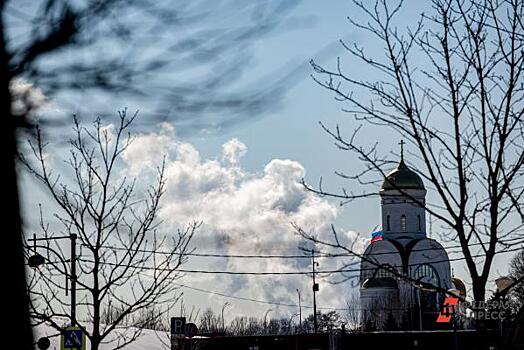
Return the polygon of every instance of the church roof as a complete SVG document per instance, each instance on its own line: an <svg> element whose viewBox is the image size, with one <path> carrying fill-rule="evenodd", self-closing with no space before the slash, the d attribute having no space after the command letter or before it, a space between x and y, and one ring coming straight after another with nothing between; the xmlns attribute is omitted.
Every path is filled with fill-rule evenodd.
<svg viewBox="0 0 524 350"><path fill-rule="evenodd" d="M422 180L419 175L408 167L401 158L400 162L396 168L386 175L382 185L381 190L409 189L419 189L424 190L425 188Z"/></svg>

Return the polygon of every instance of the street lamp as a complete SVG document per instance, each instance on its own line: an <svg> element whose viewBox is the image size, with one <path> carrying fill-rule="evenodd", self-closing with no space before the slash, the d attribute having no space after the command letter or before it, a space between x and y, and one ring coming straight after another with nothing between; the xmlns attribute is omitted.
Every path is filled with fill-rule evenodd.
<svg viewBox="0 0 524 350"><path fill-rule="evenodd" d="M430 292L434 292L438 291L434 288L428 288L428 286L422 282L423 277L417 279L418 284L414 283L411 285L417 289L417 297L419 316L419 330L422 331L423 329L422 313L421 296L421 291Z"/></svg>
<svg viewBox="0 0 524 350"><path fill-rule="evenodd" d="M316 281L315 276L315 266L319 266L318 262L315 262L315 251L311 249L312 257L312 273L313 283L312 287L313 293L313 311L314 315L313 319L314 323L314 330L315 334L318 333L317 315L316 294L319 290L319 285Z"/></svg>
<svg viewBox="0 0 524 350"><path fill-rule="evenodd" d="M45 258L41 255L37 253L36 252L33 256L29 257L28 261L28 265L32 268L37 268L45 263Z"/></svg>
<svg viewBox="0 0 524 350"><path fill-rule="evenodd" d="M37 241L47 241L65 239L70 239L71 246L70 272L69 277L71 281L71 288L70 292L71 296L71 324L73 327L76 323L76 282L77 278L76 273L76 244L77 234L71 234L67 236L63 236L39 238L34 234L32 239L27 240L33 242L34 255L28 258L28 265L33 268L37 268L45 263L45 258L36 252L37 247L46 249L56 255L64 266L64 271L66 279L66 296L67 294L67 281L68 277L67 272L66 262L60 254L48 246L41 245L37 245Z"/></svg>
<svg viewBox="0 0 524 350"><path fill-rule="evenodd" d="M222 307L222 313L221 311L222 319L222 331L225 332L225 327L224 312L225 308L231 306L231 304L229 302L225 302Z"/></svg>
<svg viewBox="0 0 524 350"><path fill-rule="evenodd" d="M267 317L270 312L274 310L271 309L267 309L264 316L264 327L267 332Z"/></svg>

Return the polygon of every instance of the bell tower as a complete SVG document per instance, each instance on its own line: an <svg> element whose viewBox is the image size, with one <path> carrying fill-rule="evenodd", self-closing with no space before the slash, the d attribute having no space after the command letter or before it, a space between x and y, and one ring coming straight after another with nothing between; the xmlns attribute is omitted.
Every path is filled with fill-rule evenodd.
<svg viewBox="0 0 524 350"><path fill-rule="evenodd" d="M401 244L408 240L426 238L425 198L426 192L423 182L419 175L408 167L404 162L403 149L404 141L401 141L401 158L399 163L396 168L386 175L380 190L382 218L383 237L387 239L399 240Z"/></svg>

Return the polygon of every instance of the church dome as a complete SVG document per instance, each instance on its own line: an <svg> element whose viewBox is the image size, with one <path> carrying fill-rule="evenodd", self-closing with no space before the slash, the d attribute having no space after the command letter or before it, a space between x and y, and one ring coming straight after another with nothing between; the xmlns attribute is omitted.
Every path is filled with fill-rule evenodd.
<svg viewBox="0 0 524 350"><path fill-rule="evenodd" d="M396 168L386 175L382 185L381 190L409 189L417 189L424 190L425 188L422 180L420 176L416 173L407 167L402 158L400 162Z"/></svg>
<svg viewBox="0 0 524 350"><path fill-rule="evenodd" d="M452 286L459 291L460 296L465 298L467 293L465 284L464 283L461 279L454 277L451 278Z"/></svg>

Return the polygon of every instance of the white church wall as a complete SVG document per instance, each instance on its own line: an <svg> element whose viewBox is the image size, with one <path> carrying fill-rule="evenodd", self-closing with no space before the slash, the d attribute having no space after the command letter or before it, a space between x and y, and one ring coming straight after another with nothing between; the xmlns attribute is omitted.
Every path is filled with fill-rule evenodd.
<svg viewBox="0 0 524 350"><path fill-rule="evenodd" d="M447 254L443 247L436 241L432 239L426 239L419 241L412 247L408 262L409 266L410 275L413 276L418 266L425 264L429 264L437 273L439 278L438 285L439 287L447 289L451 288L451 275L449 259Z"/></svg>
<svg viewBox="0 0 524 350"><path fill-rule="evenodd" d="M362 320L365 321L369 319L373 320L377 329L381 329L390 312L398 320L400 319L401 311L399 300L399 292L398 288L392 288L384 287L382 288L373 288L365 289L361 288L360 293L362 313Z"/></svg>
<svg viewBox="0 0 524 350"><path fill-rule="evenodd" d="M418 203L425 204L425 190L403 190L410 195L406 196L397 191L389 190L381 192L382 224L383 231L386 238L395 238L404 236L408 236L414 238L421 238L425 237L426 229L426 223L425 208ZM405 215L405 228L402 222L402 216Z"/></svg>
<svg viewBox="0 0 524 350"><path fill-rule="evenodd" d="M361 263L360 280L361 285L367 278L372 278L379 265L387 265L395 268L397 272L402 273L402 267L403 265L400 253L393 243L387 240L382 240L371 243L364 253L364 258ZM372 260L374 263L365 260L366 259Z"/></svg>

